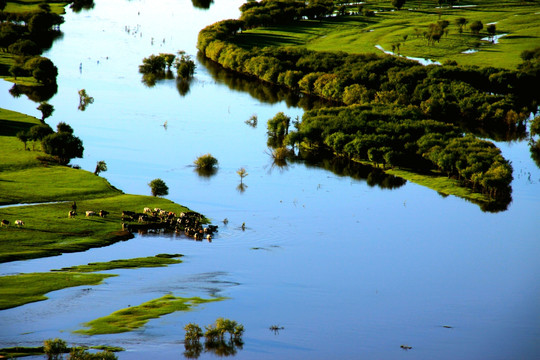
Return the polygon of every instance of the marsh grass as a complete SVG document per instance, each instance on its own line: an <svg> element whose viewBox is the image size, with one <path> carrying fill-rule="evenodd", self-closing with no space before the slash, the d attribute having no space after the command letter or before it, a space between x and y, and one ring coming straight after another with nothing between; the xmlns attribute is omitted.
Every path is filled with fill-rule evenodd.
<svg viewBox="0 0 540 360"><path fill-rule="evenodd" d="M131 331L143 326L150 320L178 311L189 311L195 306L206 303L224 300L223 297L208 299L203 299L199 297L186 298L178 297L169 294L160 298L149 301L137 306L126 308L115 312L107 316L85 323L84 326L90 328L75 331L75 333L86 335L111 334Z"/></svg>
<svg viewBox="0 0 540 360"><path fill-rule="evenodd" d="M53 270L51 271L74 272L83 272L81 273L102 271L118 269L131 269L149 267L164 267L171 264L179 264L183 261L175 258L184 256L180 254L168 255L170 254L161 254L155 256L125 259L114 260L107 262L90 263L86 265L81 265L64 268L57 270Z"/></svg>
<svg viewBox="0 0 540 360"><path fill-rule="evenodd" d="M104 279L117 275L107 274L88 274L59 272L55 273L30 273L0 277L0 310L11 308L38 301L47 300L45 294L54 291L69 287L85 285L95 285L100 284Z"/></svg>

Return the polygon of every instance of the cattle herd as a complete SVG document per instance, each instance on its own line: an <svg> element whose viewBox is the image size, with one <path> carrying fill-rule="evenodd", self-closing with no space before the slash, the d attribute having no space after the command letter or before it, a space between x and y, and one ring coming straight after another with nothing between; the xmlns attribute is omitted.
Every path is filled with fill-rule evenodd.
<svg viewBox="0 0 540 360"><path fill-rule="evenodd" d="M150 230L159 231L168 231L178 233L182 233L186 236L198 240L205 238L210 242L214 233L218 230L218 225L211 225L203 226L203 221L204 217L199 213L191 211L185 212L178 214L158 208L153 209L145 207L142 213L130 211L122 211L122 229L131 232L135 232L144 233ZM86 217L99 216L104 218L110 213L104 210L94 211L85 211ZM73 202L72 209L68 213L69 218L77 217L76 204ZM3 219L1 222L1 227L9 227L10 221ZM14 224L18 227L22 227L26 224L20 220L15 220Z"/></svg>

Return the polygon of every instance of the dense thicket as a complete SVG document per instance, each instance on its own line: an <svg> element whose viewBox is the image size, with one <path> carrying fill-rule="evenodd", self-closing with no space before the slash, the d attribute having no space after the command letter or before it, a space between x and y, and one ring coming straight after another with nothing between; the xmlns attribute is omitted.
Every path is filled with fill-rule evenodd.
<svg viewBox="0 0 540 360"><path fill-rule="evenodd" d="M273 47L244 49L234 44L234 35L246 25L241 20L227 20L207 27L199 33L198 48L204 55L228 69L247 74L267 82L283 86L343 104L379 104L413 106L419 109L425 117L446 122L464 124L469 128L504 128L522 126L532 111L536 110L536 93L532 91L538 80L538 73L491 68L482 68L470 66L422 66L417 62L398 57L369 54L349 54L337 52L319 52L298 48Z"/></svg>
<svg viewBox="0 0 540 360"><path fill-rule="evenodd" d="M255 27L290 23L292 21L301 19L305 17L311 19L316 19L328 16L333 13L334 8L334 4L332 0L311 0L307 1L285 0L263 0L261 1L248 1L240 7L241 15L239 19L243 21L246 28L253 28Z"/></svg>
<svg viewBox="0 0 540 360"><path fill-rule="evenodd" d="M512 167L492 143L463 135L461 128L476 129L508 129L523 128L530 113L536 110L538 94L532 90L539 79L536 60L538 52L532 51L522 55L525 61L519 71L458 65L424 66L401 57L311 51L300 48L273 47L244 49L234 43L234 38L242 29L254 26L246 21L245 14L255 15L259 9L274 7L282 13L293 14L283 7L286 2L272 1L270 5L247 3L242 8L243 20L226 20L207 27L199 33L198 48L207 57L225 68L255 77L260 80L333 101L348 106L307 112L287 138L289 145L302 144L310 148L329 149L337 155L351 159L371 161L375 165L407 167L421 172L436 169L472 188L492 196L508 192L512 177Z"/></svg>
<svg viewBox="0 0 540 360"><path fill-rule="evenodd" d="M490 142L478 139L470 135L464 136L457 127L443 122L422 119L422 114L414 109L395 106L377 106L355 105L354 106L330 108L308 111L304 115L296 130L291 132L287 138L288 143L293 145L302 143L312 148L330 148L335 154L355 160L371 161L374 165L406 167L422 171L436 169L461 181L465 185L492 196L497 196L501 191L507 193L512 179L512 168L509 162L503 158L499 150Z"/></svg>

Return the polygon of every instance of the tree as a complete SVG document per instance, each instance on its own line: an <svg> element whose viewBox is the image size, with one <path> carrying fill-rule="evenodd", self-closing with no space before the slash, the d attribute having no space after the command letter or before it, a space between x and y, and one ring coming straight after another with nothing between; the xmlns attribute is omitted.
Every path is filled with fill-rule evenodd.
<svg viewBox="0 0 540 360"><path fill-rule="evenodd" d="M489 24L486 28L486 30L493 41L494 36L496 32L496 25L494 24Z"/></svg>
<svg viewBox="0 0 540 360"><path fill-rule="evenodd" d="M243 184L243 178L247 176L248 174L245 168L244 169L243 167L238 170L237 169L237 174L240 176L241 180L241 184Z"/></svg>
<svg viewBox="0 0 540 360"><path fill-rule="evenodd" d="M54 360L61 359L63 353L67 352L68 348L66 342L61 339L56 338L54 339L49 339L44 341L43 346L44 352L47 356L49 360Z"/></svg>
<svg viewBox="0 0 540 360"><path fill-rule="evenodd" d="M184 328L185 332L186 330L185 337L185 342L191 345L192 344L199 343L201 337L203 337L203 333L202 330L199 325L192 323L188 323Z"/></svg>
<svg viewBox="0 0 540 360"><path fill-rule="evenodd" d="M58 132L48 135L42 139L42 148L44 152L57 158L58 162L62 165L67 165L72 158L82 158L84 149L82 142L79 138L67 132Z"/></svg>
<svg viewBox="0 0 540 360"><path fill-rule="evenodd" d="M24 150L27 150L26 144L29 139L30 141L30 137L26 131L19 131L16 135L18 139L22 142L23 142L24 146Z"/></svg>
<svg viewBox="0 0 540 360"><path fill-rule="evenodd" d="M481 21L478 20L473 22L469 25L471 31L475 34L478 35L483 28L483 25Z"/></svg>
<svg viewBox="0 0 540 360"><path fill-rule="evenodd" d="M56 83L56 79L58 72L56 67L49 58L38 56L32 58L25 63L24 68L31 72L33 77L38 81L44 84L51 84Z"/></svg>
<svg viewBox="0 0 540 360"><path fill-rule="evenodd" d="M467 24L468 20L466 18L460 17L461 18L457 18L455 21L458 26L458 28L460 35L461 35L463 31L463 27Z"/></svg>
<svg viewBox="0 0 540 360"><path fill-rule="evenodd" d="M78 91L79 97L79 104L78 109L82 111L85 111L86 107L94 102L94 98L88 95L85 89L82 89Z"/></svg>
<svg viewBox="0 0 540 360"><path fill-rule="evenodd" d="M392 0L392 6L393 6L398 10L400 10L402 8L406 1L404 0Z"/></svg>
<svg viewBox="0 0 540 360"><path fill-rule="evenodd" d="M53 129L48 125L46 124L39 124L41 125L36 125L30 128L28 132L29 138L30 139L34 141L40 141L47 136L54 133Z"/></svg>
<svg viewBox="0 0 540 360"><path fill-rule="evenodd" d="M178 51L179 58L178 56L175 61L175 66L177 70L177 76L186 79L191 77L194 75L196 66L194 61L192 60L190 55L186 55L184 51Z"/></svg>
<svg viewBox="0 0 540 360"><path fill-rule="evenodd" d="M150 186L152 195L153 196L157 197L158 196L163 196L168 195L168 187L162 179L158 178L153 180L147 184Z"/></svg>
<svg viewBox="0 0 540 360"><path fill-rule="evenodd" d="M194 161L194 163L197 169L208 170L214 169L218 164L218 160L209 153L206 154L202 155L201 155L197 157Z"/></svg>
<svg viewBox="0 0 540 360"><path fill-rule="evenodd" d="M46 118L50 117L54 111L54 107L46 102L42 102L37 108L37 110L41 111L42 115L41 121L44 122Z"/></svg>
<svg viewBox="0 0 540 360"><path fill-rule="evenodd" d="M7 5L7 0L0 0L0 11L3 11Z"/></svg>
<svg viewBox="0 0 540 360"><path fill-rule="evenodd" d="M64 122L61 122L57 124L57 131L58 133L62 133L73 134L73 129L71 126Z"/></svg>
<svg viewBox="0 0 540 360"><path fill-rule="evenodd" d="M102 172L106 172L107 170L107 166L105 161L98 161L96 165L96 167L94 173L95 175L99 175Z"/></svg>

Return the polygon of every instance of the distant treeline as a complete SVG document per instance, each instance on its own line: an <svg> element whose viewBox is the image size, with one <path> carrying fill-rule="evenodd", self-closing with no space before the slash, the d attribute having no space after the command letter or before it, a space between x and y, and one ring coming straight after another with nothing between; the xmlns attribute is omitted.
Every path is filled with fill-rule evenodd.
<svg viewBox="0 0 540 360"><path fill-rule="evenodd" d="M334 4L333 0L312 0L306 1L284 0L265 0L261 1L248 1L239 8L242 13L240 18L244 23L246 28L252 28L262 26L285 24L304 18L313 19L319 19L332 14L334 10Z"/></svg>
<svg viewBox="0 0 540 360"><path fill-rule="evenodd" d="M450 177L461 180L462 184L494 197L508 192L512 177L512 167L492 143L463 135L463 129L472 129L478 132L489 133L500 131L523 132L530 113L537 110L539 94L534 90L540 79L538 62L534 51L523 56L524 62L517 71L488 67L462 66L452 63L441 66L424 66L415 61L399 57L370 54L349 54L342 52L317 52L300 48L272 47L245 49L233 43L238 32L251 26L241 19L221 21L205 28L199 33L198 48L204 55L227 69L246 74L263 81L333 101L344 106L307 112L285 140L289 145L302 145L312 148L333 150L334 154L356 160L366 160L378 165L406 167L418 171L438 169ZM243 8L243 17L248 12Z"/></svg>

